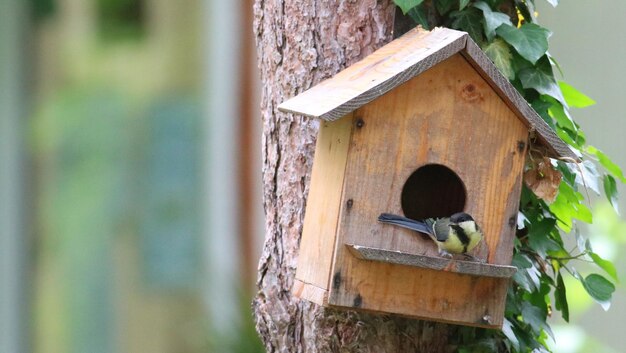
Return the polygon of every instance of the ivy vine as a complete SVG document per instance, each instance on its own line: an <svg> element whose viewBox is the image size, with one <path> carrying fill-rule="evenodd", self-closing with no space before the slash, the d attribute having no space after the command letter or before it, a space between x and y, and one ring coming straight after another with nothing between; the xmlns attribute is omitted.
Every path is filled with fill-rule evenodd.
<svg viewBox="0 0 626 353"><path fill-rule="evenodd" d="M549 159L539 150L530 150L527 160L525 180L519 209L518 226L513 263L518 269L508 292L505 313L505 322L502 331L479 329L465 327L459 328L458 351L462 353L499 352L549 352L548 340L555 338L547 320L555 311L559 311L565 321L570 321L564 276L571 276L580 282L590 296L607 310L618 277L614 265L593 251L590 241L582 236L578 229L579 222L591 223L593 216L587 202L589 191L605 195L617 212L617 182L626 183L626 178L621 169L602 151L586 142L585 135L570 113L570 108L582 108L592 105L594 101L565 82L557 80L555 70L563 76L557 61L548 52L548 39L552 32L536 23L535 0L394 0L397 6L417 24L426 29L441 26L466 31L537 112L580 157L580 162ZM555 180L553 195L547 195L536 190L526 177L533 172L535 181ZM599 273L581 274L575 268L578 260L595 264ZM567 250L563 241L566 236L574 237L576 245L573 249ZM559 0L546 0L553 6L557 6ZM549 178L549 173L558 173L558 179Z"/></svg>

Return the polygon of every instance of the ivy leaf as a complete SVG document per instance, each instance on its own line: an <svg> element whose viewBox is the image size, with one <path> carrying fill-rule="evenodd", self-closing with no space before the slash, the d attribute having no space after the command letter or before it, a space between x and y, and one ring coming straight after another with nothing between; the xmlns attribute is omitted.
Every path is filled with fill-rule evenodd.
<svg viewBox="0 0 626 353"><path fill-rule="evenodd" d="M403 14L407 14L409 10L421 4L424 0L394 0L395 4L402 10Z"/></svg>
<svg viewBox="0 0 626 353"><path fill-rule="evenodd" d="M574 190L568 183L561 183L559 187L559 193L555 201L549 207L550 211L557 217L559 227L566 232L570 232L573 225L572 220L575 218L587 223L592 223L592 213L581 201L584 199L582 195Z"/></svg>
<svg viewBox="0 0 626 353"><path fill-rule="evenodd" d="M548 110L552 105L553 103L545 101L544 99L535 99L531 104L532 107L547 124L554 130L556 130L555 124L553 118L549 115ZM551 98L546 96L542 97Z"/></svg>
<svg viewBox="0 0 626 353"><path fill-rule="evenodd" d="M569 112L565 109L561 103L554 100L554 103L548 110L550 116L555 119L560 126L574 132L578 130Z"/></svg>
<svg viewBox="0 0 626 353"><path fill-rule="evenodd" d="M526 269L532 267L532 264L527 256L519 253L517 253L513 255L512 265L517 267L519 269Z"/></svg>
<svg viewBox="0 0 626 353"><path fill-rule="evenodd" d="M473 4L473 6L479 9L483 12L484 27L484 31L487 38L490 41L495 37L497 28L502 25L505 24L509 26L512 26L509 16L505 14L500 12L496 12L492 11L490 6L486 2L480 1Z"/></svg>
<svg viewBox="0 0 626 353"><path fill-rule="evenodd" d="M454 19L451 26L455 29L466 31L475 42L480 43L483 41L482 26L481 19L482 21L482 16L479 10L473 7L468 7L461 11L455 11L450 14L450 17Z"/></svg>
<svg viewBox="0 0 626 353"><path fill-rule="evenodd" d="M561 312L563 319L567 322L569 322L569 309L566 294L566 288L560 271L557 276L557 283L554 296L555 298L555 308Z"/></svg>
<svg viewBox="0 0 626 353"><path fill-rule="evenodd" d="M536 223L532 224L528 235L529 241L529 246L534 250L541 256L545 258L548 251L556 251L561 248L551 237L550 239L550 234L555 225L556 221L550 218L546 218Z"/></svg>
<svg viewBox="0 0 626 353"><path fill-rule="evenodd" d="M592 189L596 194L600 195L600 191L599 184L600 175L596 167L595 163L589 160L586 160L581 163L576 164L572 163L568 163L567 166L571 172L575 174L575 183L584 187Z"/></svg>
<svg viewBox="0 0 626 353"><path fill-rule="evenodd" d="M595 263L614 279L617 281L618 280L617 276L617 272L615 267L613 263L600 257L599 255L593 252L590 252L589 255Z"/></svg>
<svg viewBox="0 0 626 353"><path fill-rule="evenodd" d="M428 21L428 16L427 9L423 6L417 6L408 11L408 15L412 18L414 22L422 26L425 30L430 30L430 25Z"/></svg>
<svg viewBox="0 0 626 353"><path fill-rule="evenodd" d="M617 188L615 179L610 174L605 174L603 179L603 183L605 194L610 203L613 207L617 214L619 214L619 208L617 194Z"/></svg>
<svg viewBox="0 0 626 353"><path fill-rule="evenodd" d="M550 62L548 58L544 55L537 63L536 67L530 67L519 71L519 77L524 88L529 89L533 89L542 94L550 96L558 100L563 106L567 106L559 87L555 80Z"/></svg>
<svg viewBox="0 0 626 353"><path fill-rule="evenodd" d="M448 13L453 7L456 2L456 0L437 0L436 2L435 0L435 5L439 14L443 16L444 15Z"/></svg>
<svg viewBox="0 0 626 353"><path fill-rule="evenodd" d="M547 54L549 58L551 63L556 67L558 71L561 76L564 76L564 74L561 66L557 60L552 56L549 53Z"/></svg>
<svg viewBox="0 0 626 353"><path fill-rule="evenodd" d="M624 177L623 173L620 167L616 164L605 154L600 150L592 146L588 146L586 150L589 154L595 155L602 166L615 177L619 179L622 183L626 183L626 177Z"/></svg>
<svg viewBox="0 0 626 353"><path fill-rule="evenodd" d="M545 314L538 308L526 301L522 302L522 315L524 322L528 323L535 335L540 335L542 329L545 324Z"/></svg>
<svg viewBox="0 0 626 353"><path fill-rule="evenodd" d="M516 350L516 351L519 350L520 344L518 339L513 330L513 325L509 320L505 318L503 324L502 331L507 338L512 344Z"/></svg>
<svg viewBox="0 0 626 353"><path fill-rule="evenodd" d="M515 48L518 53L527 60L534 64L547 52L548 46L548 37L552 34L548 30L533 23L527 23L518 28L507 25L503 25L497 28L496 33Z"/></svg>
<svg viewBox="0 0 626 353"><path fill-rule="evenodd" d="M469 3L469 0L460 0L459 6L459 10L463 10Z"/></svg>
<svg viewBox="0 0 626 353"><path fill-rule="evenodd" d="M590 274L585 278L579 277L579 279L590 296L595 300L602 306L605 311L609 309L610 305L610 301L612 297L613 292L615 291L615 287L612 283L602 276L597 274Z"/></svg>
<svg viewBox="0 0 626 353"><path fill-rule="evenodd" d="M512 65L512 55L510 51L509 46L501 39L497 38L490 43L485 47L483 49L486 55L493 61L495 65L506 78L512 81L515 77L515 72Z"/></svg>
<svg viewBox="0 0 626 353"><path fill-rule="evenodd" d="M563 81L559 81L558 83L564 98L569 106L579 108L584 108L595 104L596 102L592 99L576 89L572 86Z"/></svg>

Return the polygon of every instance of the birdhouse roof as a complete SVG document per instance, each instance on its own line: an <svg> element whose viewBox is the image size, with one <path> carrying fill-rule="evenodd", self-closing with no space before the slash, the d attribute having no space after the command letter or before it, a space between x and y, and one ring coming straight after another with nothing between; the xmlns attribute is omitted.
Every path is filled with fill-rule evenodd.
<svg viewBox="0 0 626 353"><path fill-rule="evenodd" d="M308 90L278 105L279 110L332 121L340 118L379 97L455 54L461 53L475 69L501 97L509 107L527 126L529 130L534 131L540 143L546 147L550 156L555 158L564 157L578 160L577 156L555 133L502 74L467 33L445 28L438 28L428 31L416 28L382 47L365 58Z"/></svg>

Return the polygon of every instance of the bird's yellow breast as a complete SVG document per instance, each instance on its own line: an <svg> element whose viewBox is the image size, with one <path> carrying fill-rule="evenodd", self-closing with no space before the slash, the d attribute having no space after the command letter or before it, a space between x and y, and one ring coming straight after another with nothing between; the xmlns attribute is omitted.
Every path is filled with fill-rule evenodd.
<svg viewBox="0 0 626 353"><path fill-rule="evenodd" d="M467 247L461 242L454 229L450 228L450 233L447 239L443 242L437 241L438 247L450 253L464 253L464 251L470 252L472 250L479 244L482 238L482 234L480 230L476 226L475 222L468 221L459 223L459 226L463 229L469 240Z"/></svg>

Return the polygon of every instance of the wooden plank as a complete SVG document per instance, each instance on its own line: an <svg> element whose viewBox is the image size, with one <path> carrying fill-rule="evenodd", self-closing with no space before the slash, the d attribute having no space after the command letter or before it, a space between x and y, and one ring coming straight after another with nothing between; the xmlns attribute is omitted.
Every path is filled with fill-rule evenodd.
<svg viewBox="0 0 626 353"><path fill-rule="evenodd" d="M318 287L309 283L303 282L295 278L292 290L292 292L296 297L310 301L319 305L325 306L328 305L328 290Z"/></svg>
<svg viewBox="0 0 626 353"><path fill-rule="evenodd" d="M513 266L497 265L492 265L475 261L466 261L405 253L398 251L393 251L350 244L346 244L349 251L356 257L363 260L376 261L408 266L418 267L470 275L501 278L511 278L515 273L517 268Z"/></svg>
<svg viewBox="0 0 626 353"><path fill-rule="evenodd" d="M503 97L505 102L530 129L536 132L542 145L548 148L551 157L555 158L564 157L569 158L575 161L579 160L578 156L571 150L565 142L560 139L550 127L536 112L521 95L509 81L506 77L504 77L493 63L472 39L468 38L465 49L462 53L492 87L497 92Z"/></svg>
<svg viewBox="0 0 626 353"><path fill-rule="evenodd" d="M328 305L333 307L379 313L393 313L399 315L433 321L479 327L501 329L504 317L505 301L510 279L502 278L472 276L449 272L369 261L356 260L363 263L369 271L358 278L346 277L336 281L340 286L345 285L355 288L352 296L341 302L329 297ZM385 281L379 282L381 272L385 277Z"/></svg>
<svg viewBox="0 0 626 353"><path fill-rule="evenodd" d="M296 96L279 105L278 110L329 120L335 120L348 113L375 99L465 48L467 33L444 28L436 28L429 32L417 28L408 32L403 36L382 47L359 62L342 71L335 76Z"/></svg>
<svg viewBox="0 0 626 353"><path fill-rule="evenodd" d="M352 115L333 122L322 122L316 144L316 149L314 163L312 168L311 181L307 202L296 275L297 279L323 289L328 289L328 285L336 237L336 231L340 210L340 206L344 175L352 125Z"/></svg>
<svg viewBox="0 0 626 353"><path fill-rule="evenodd" d="M353 130L343 191L343 200L353 200L351 209L343 207L338 232L338 244L350 244L435 257L438 250L431 240L408 230L378 223L377 216L384 212L402 214L400 199L405 180L419 167L432 163L442 164L453 170L463 181L467 195L465 211L473 215L482 228L485 236L482 248L473 253L491 264L510 265L517 212L508 207L519 202L519 182L525 159L528 130L501 98L461 55L457 54L354 112L354 119L362 123ZM384 311L442 321L464 322L474 325L484 312L496 317L503 308L506 290L500 287L502 279L467 276L454 273L360 260L349 254L345 246L337 246L329 299L329 305L353 307L357 297L362 309ZM417 198L415 202L428 202Z"/></svg>

